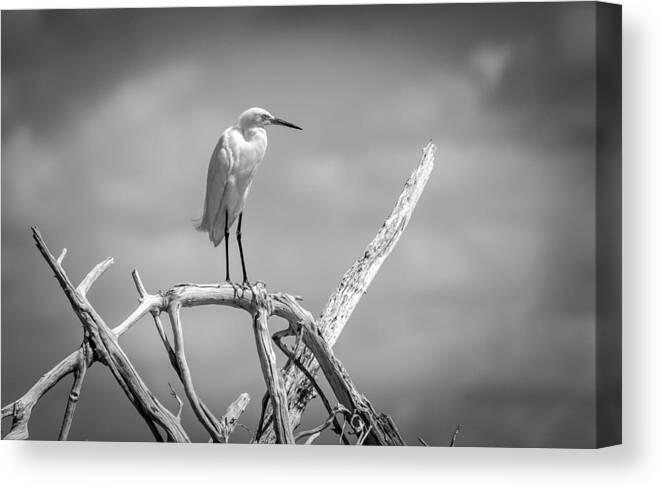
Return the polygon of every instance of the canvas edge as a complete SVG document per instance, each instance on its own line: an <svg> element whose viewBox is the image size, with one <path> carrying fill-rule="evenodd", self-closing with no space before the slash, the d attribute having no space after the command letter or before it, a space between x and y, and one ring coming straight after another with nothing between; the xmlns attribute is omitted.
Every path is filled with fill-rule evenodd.
<svg viewBox="0 0 661 488"><path fill-rule="evenodd" d="M599 448L622 444L622 247L622 25L622 5L596 2L596 210L596 350L595 447Z"/></svg>

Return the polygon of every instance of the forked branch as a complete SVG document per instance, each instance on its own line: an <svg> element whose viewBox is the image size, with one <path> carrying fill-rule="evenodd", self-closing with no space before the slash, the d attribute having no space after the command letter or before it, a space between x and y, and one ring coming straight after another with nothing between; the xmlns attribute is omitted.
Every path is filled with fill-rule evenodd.
<svg viewBox="0 0 661 488"><path fill-rule="evenodd" d="M124 352L118 345L117 336L108 328L103 320L86 298L85 293L88 287L107 267L102 264L94 268L88 277L92 276L88 281L87 277L80 286L85 285L81 291L74 288L60 263L53 257L37 229L33 227L33 235L36 245L51 268L83 326L85 333L85 337L94 353L95 358L108 366L128 398L133 404L146 422L157 440L162 440L160 429L164 431L167 440L182 442L189 442L188 436L175 416L165 408L151 392L140 377ZM108 265L113 261L107 260Z"/></svg>
<svg viewBox="0 0 661 488"><path fill-rule="evenodd" d="M276 358L268 328L268 320L270 306L268 294L260 287L253 287L259 291L253 295L257 305L253 313L253 329L260 363L273 409L273 418L276 442L286 444L294 444L295 440L290 423L287 407L287 398L280 374L276 365Z"/></svg>
<svg viewBox="0 0 661 488"><path fill-rule="evenodd" d="M317 324L317 329L331 348L343 330L351 315L381 266L394 248L410 220L416 205L424 189L433 169L436 146L430 142L423 150L420 162L407 181L391 213L361 256L344 274L337 289L331 296ZM299 425L303 413L309 402L315 395L315 389L302 370L290 364L283 374L288 395L289 413L293 428ZM299 359L303 366L314 376L318 373L320 366L309 348ZM259 442L271 443L273 438L273 429L266 428Z"/></svg>

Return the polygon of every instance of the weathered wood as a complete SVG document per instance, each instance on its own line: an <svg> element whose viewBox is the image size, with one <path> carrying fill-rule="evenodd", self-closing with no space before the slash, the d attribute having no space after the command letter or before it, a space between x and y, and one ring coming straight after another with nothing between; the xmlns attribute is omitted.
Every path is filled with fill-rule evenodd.
<svg viewBox="0 0 661 488"><path fill-rule="evenodd" d="M193 285L175 288L163 294L152 295L145 292L137 308L122 322L111 331L117 339L133 327L147 314L155 313L155 320L160 321L157 315L167 310L170 298L179 300L183 307L193 307L201 305L225 305L250 311L252 295L248 290L240 296L236 296L236 289L229 284L225 284L221 287L215 285ZM56 384L61 380L78 369L84 355L84 350L82 345L41 376L39 380L23 395L16 400L4 406L1 410L2 419L12 416L12 424L9 431L2 439L29 439L28 423L33 409L43 396ZM275 312L286 319L294 317L281 308ZM106 269L112 262L110 258L104 261ZM101 273L93 272L98 277ZM208 410L202 402L203 409Z"/></svg>
<svg viewBox="0 0 661 488"><path fill-rule="evenodd" d="M291 352L282 342L282 338L290 334L295 334L298 338L302 338L302 330L300 334L296 333L296 325L290 324L288 329L275 334L272 337L273 341L278 347L288 358L292 363L302 371L315 389L316 393L321 400L327 411L334 430L340 437L340 441L346 445L350 444L349 440L345 436L336 418L337 411L337 407L332 407L327 397L318 384L316 380L299 360L295 353ZM260 426L258 433L262 432L263 428L264 417L267 406L263 404L262 411L262 416L260 419ZM300 434L295 437L299 438Z"/></svg>
<svg viewBox="0 0 661 488"><path fill-rule="evenodd" d="M107 365L127 396L147 423L157 440L161 440L159 428L165 432L168 441L189 442L189 438L174 415L167 410L149 390L117 342L117 337L108 327L83 294L74 288L60 263L57 262L50 252L37 229L33 227L33 236L38 248L53 271L63 290L85 330L86 335L97 359Z"/></svg>
<svg viewBox="0 0 661 488"><path fill-rule="evenodd" d="M332 348L355 308L383 263L395 246L411 218L412 214L430 176L434 165L435 145L430 142L424 149L420 162L407 181L391 213L361 256L345 273L337 289L331 296L317 324L319 332ZM283 374L288 394L290 420L294 429L299 425L304 410L309 402L315 395L314 387L300 370L291 364ZM316 375L320 368L311 351L307 349L299 360L312 375ZM273 438L273 430L266 428L259 442L271 443Z"/></svg>
<svg viewBox="0 0 661 488"><path fill-rule="evenodd" d="M355 431L359 434L364 434L364 440L367 444L378 445L406 445L392 421L375 412L369 401L360 393L351 379L349 374L335 355L326 340L322 337L316 324L311 315L306 311L290 296L279 294L276 300L285 304L300 318L293 327L302 327L303 341L316 360L339 402L359 418L359 425L353 425Z"/></svg>
<svg viewBox="0 0 661 488"><path fill-rule="evenodd" d="M357 429L360 433L366 435L366 444L377 445L405 445L401 435L389 425L384 423L383 419L376 413L367 399L357 390L348 373L339 360L334 355L329 345L319 336L306 331L304 335L304 341L313 353L323 372L340 403L360 417L361 422L364 427Z"/></svg>
<svg viewBox="0 0 661 488"><path fill-rule="evenodd" d="M158 295L150 295L140 287L142 297L139 305L129 317L113 330L109 330L82 296L78 296L89 309L82 312L87 330L91 330L90 341L98 358L112 369L118 381L136 407L140 412L141 398L135 398L131 386L136 380L125 381L123 373L128 370L128 377L138 374L130 372L128 359L122 360L123 353L117 344L116 339L130 329L146 314L152 314L156 317L164 311L169 312L173 322L175 346L171 347L164 333L162 337L177 372L188 389L189 400L198 397L191 388L190 372L184 373L186 361L177 360L177 351L183 343L182 326L178 316L180 307L193 307L203 305L225 305L246 310L255 316L253 324L258 352L268 388L277 399L278 422L282 429L282 442L293 444L295 440L286 408L284 386L275 362L275 357L266 321L269 315L276 315L288 321L294 332L303 324L303 342L320 357L323 370L337 397L360 416L365 432L375 430L366 437L367 442L384 429L378 427L382 422L381 418L358 391L324 339L319 334L311 314L303 308L293 296L281 293L269 294L261 287L244 288L238 293L234 285L228 284L210 286L191 284L177 287ZM25 397L2 409L3 417L15 413L15 406L20 407L22 400L43 395L44 385L51 387L62 377L78 368L78 357L84 353L81 348L55 368L47 373L45 382L38 382ZM213 436L216 442L226 442L230 432L228 426L234 426L244 406L232 414L214 422L222 436ZM197 414L203 419L210 414L197 398ZM397 444L382 438L374 443ZM18 428L8 438L23 435ZM153 428L155 424L152 418L147 416L147 423ZM17 414L14 421L20 424L22 416ZM106 333L101 337L104 329L98 325L97 320L105 327ZM240 404L247 403L247 394ZM178 418L167 412L178 423ZM34 402L27 401L30 409ZM177 440L172 436L167 436L171 440ZM66 283L64 289L70 291Z"/></svg>
<svg viewBox="0 0 661 488"><path fill-rule="evenodd" d="M285 430L284 425L291 426L291 422L285 422L289 415L285 409L283 384L275 363L275 356L266 322L269 313L283 318L295 327L299 324L305 324L303 340L307 347L311 347L316 355L320 357L323 370L340 402L360 414L363 423L369 428L376 429L367 438L367 442L381 431L378 425L383 422L354 386L348 374L334 356L329 346L317 332L312 315L300 306L293 296L280 293L267 295L270 311L264 306L256 306L258 299L251 289L246 288L238 295L232 285L226 284L219 286L205 286L189 285L176 287L161 295L144 295L145 301L139 304L137 309L122 324L111 331L112 337L111 343L116 341L115 331L122 335L134 325L140 317L152 312L169 311L173 319L175 335L175 351L181 344L176 342L181 339L181 322L177 319L179 307L191 307L210 304L227 305L252 312L257 311L253 324L261 364L266 371L265 378L270 391L278 392L279 408L279 421L283 428L282 442L293 443L294 437L291 428ZM70 373L77 367L77 356L83 352L79 350L72 354L73 358L68 360L64 365L49 372L47 376L49 387L59 380L62 375ZM228 433L222 429L224 425L234 425L236 421L232 418L221 418L218 422L222 436L213 438L218 442L226 442ZM185 362L185 357L181 363L176 358L177 353L173 350L175 369L179 374ZM199 409L197 413L203 418L207 415L198 399ZM11 413L10 406L3 408L3 416ZM382 436L382 440L375 443L392 444L397 442L386 441ZM182 379L190 376L189 372L182 375ZM37 390L42 385L34 385ZM197 398L196 393L189 398ZM97 337L94 343L101 342ZM103 362L113 362L107 359Z"/></svg>
<svg viewBox="0 0 661 488"><path fill-rule="evenodd" d="M295 440L289 419L287 404L287 396L276 363L276 358L268 328L268 320L269 312L266 306L257 303L253 312L253 327L258 354L262 371L273 408L273 420L276 442L280 444L294 444ZM268 299L255 294L256 302L263 302Z"/></svg>
<svg viewBox="0 0 661 488"><path fill-rule="evenodd" d="M203 415L204 420L203 424L206 429L213 428L215 433L211 435L211 440L215 442L226 442L232 431L227 429L227 418L216 419L212 412L200 398L195 393L195 400L194 413ZM184 373L180 366L181 358L185 364L185 357L179 358L166 335L160 319L159 312L152 310L151 312L158 334L166 350L168 357L173 368L184 385L187 381L192 387L192 378L185 378ZM135 268L132 272L132 277L137 289L141 303L148 294L137 270ZM183 330L181 333L181 343L183 346ZM249 399L247 394L243 394ZM177 318L179 313L177 309Z"/></svg>
<svg viewBox="0 0 661 488"><path fill-rule="evenodd" d="M221 427L219 422L210 411L203 409L194 388L190 370L185 355L183 331L180 318L180 306L178 302L172 300L167 310L170 320L173 332L174 340L174 351L177 364L177 370L184 386L185 391L192 409L198 419L209 433L214 442L223 442L224 438L220 431Z"/></svg>
<svg viewBox="0 0 661 488"><path fill-rule="evenodd" d="M89 290L94 283L114 262L113 257L108 257L103 261L96 265L84 278L76 289L76 291L85 298ZM61 260L58 260L57 264L61 267Z"/></svg>
<svg viewBox="0 0 661 488"><path fill-rule="evenodd" d="M175 416L180 422L181 420L181 413L182 415L183 407L184 403L183 402L174 389L170 383L168 383L170 390L171 395L174 397L178 404L178 408L177 412Z"/></svg>
<svg viewBox="0 0 661 488"><path fill-rule="evenodd" d="M331 345L335 343L357 305L385 260L393 250L411 218L416 205L424 189L433 169L436 146L430 142L424 149L420 162L407 181L391 213L362 255L345 273L337 289L331 296L317 324L325 340Z"/></svg>
<svg viewBox="0 0 661 488"><path fill-rule="evenodd" d="M364 426L364 432L371 431L366 439L368 444L391 445L404 445L403 440L390 418L382 414L377 414L363 395L358 392L349 375L335 356L327 342L316 332L317 327L311 314L302 307L295 298L286 294L277 293L268 295L273 314L289 321L292 327L304 326L303 341L315 357L320 358L324 373L340 402L360 416L360 421ZM171 300L178 300L182 306L193 306L203 304L227 304L248 310L255 303L256 297L248 288L240 295L235 295L231 285L214 286L204 286L186 285L169 291L166 295ZM259 344L265 349L270 347L266 338L269 331L261 325L260 335L263 339ZM264 351L260 351L260 358L264 369ZM267 360L267 371L273 370ZM277 379L278 375L272 374L273 378ZM281 413L280 418L285 414ZM231 303L226 302L231 299Z"/></svg>
<svg viewBox="0 0 661 488"><path fill-rule="evenodd" d="M461 429L462 425L460 424L458 424L454 431L449 444L449 447L453 447L456 445L456 441Z"/></svg>
<svg viewBox="0 0 661 488"><path fill-rule="evenodd" d="M73 352L54 367L43 375L25 394L15 401L3 407L1 413L2 419L12 415L12 424L10 430L3 438L9 440L20 440L29 438L28 424L33 409L40 399L56 384L62 379L80 367L85 358L82 348Z"/></svg>
<svg viewBox="0 0 661 488"><path fill-rule="evenodd" d="M66 440L70 428L87 367L94 361L93 357L84 342L80 348L72 353L57 365L43 375L38 382L19 399L2 409L2 418L13 414L12 429L3 439L29 439L28 425L32 410L43 396L58 382L69 374L74 372L74 382L68 399L62 426L59 435L59 440ZM76 289L84 297L94 283L113 263L113 259L109 257L94 267L80 283ZM68 250L64 248L55 262L61 266Z"/></svg>
<svg viewBox="0 0 661 488"><path fill-rule="evenodd" d="M248 406L250 399L249 395L246 393L242 393L239 397L230 404L225 413L220 420L222 432L224 438L224 442L228 443L231 435L238 424L238 420Z"/></svg>
<svg viewBox="0 0 661 488"><path fill-rule="evenodd" d="M310 437L304 444L311 444L313 440L317 438L325 429L337 423L337 414L343 413L350 416L351 412L341 405L337 405L330 410L328 418L323 423L316 427L305 431L298 432L296 435L296 441L300 440L306 437Z"/></svg>
<svg viewBox="0 0 661 488"><path fill-rule="evenodd" d="M72 423L75 411L81 392L83 382L87 371L88 363L92 361L91 354L87 345L87 342L84 342L82 347L85 358L77 367L74 371L74 380L67 402L65 413L58 438L58 440L67 440ZM60 259L57 263L61 263Z"/></svg>

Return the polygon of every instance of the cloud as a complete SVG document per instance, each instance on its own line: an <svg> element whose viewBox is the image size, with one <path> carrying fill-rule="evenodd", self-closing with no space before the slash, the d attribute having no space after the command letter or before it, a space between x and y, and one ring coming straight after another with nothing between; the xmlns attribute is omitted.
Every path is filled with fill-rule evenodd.
<svg viewBox="0 0 661 488"><path fill-rule="evenodd" d="M16 219L23 220L36 208L47 207L54 190L62 180L62 175L58 170L60 163L58 155L47 141L39 139L29 126L17 126L3 142L2 148L3 170L3 204L9 206Z"/></svg>
<svg viewBox="0 0 661 488"><path fill-rule="evenodd" d="M469 63L470 67L477 75L482 83L489 88L495 88L500 84L506 71L509 67L513 60L514 54L514 50L511 46L486 44L476 47L471 55Z"/></svg>

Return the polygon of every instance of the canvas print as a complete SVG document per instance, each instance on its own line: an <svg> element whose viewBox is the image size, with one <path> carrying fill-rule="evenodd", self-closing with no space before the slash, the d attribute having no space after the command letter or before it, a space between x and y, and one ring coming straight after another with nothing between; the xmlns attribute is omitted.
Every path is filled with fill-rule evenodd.
<svg viewBox="0 0 661 488"><path fill-rule="evenodd" d="M589 448L618 444L621 438L620 277L621 7L593 2L306 6L2 11L2 440L143 441L328 445Z"/></svg>

